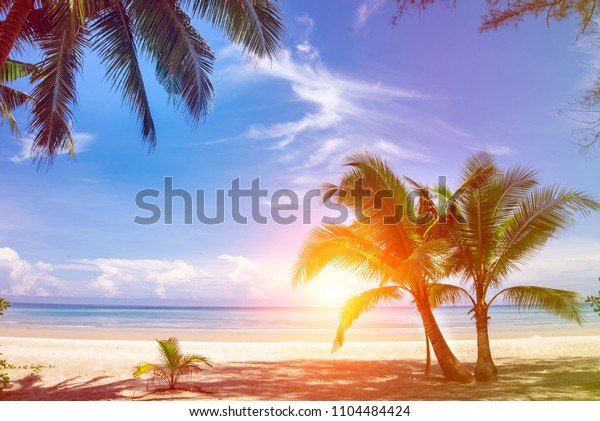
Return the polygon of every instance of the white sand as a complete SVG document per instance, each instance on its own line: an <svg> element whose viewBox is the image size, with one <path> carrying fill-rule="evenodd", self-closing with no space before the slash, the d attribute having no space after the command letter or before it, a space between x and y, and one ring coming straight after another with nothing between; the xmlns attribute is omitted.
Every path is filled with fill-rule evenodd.
<svg viewBox="0 0 600 421"><path fill-rule="evenodd" d="M145 380L131 378L132 368L139 362L157 360L156 342L145 340L72 339L0 337L0 351L5 359L15 365L52 365L36 374L30 369L13 369L8 371L13 381L12 386L0 394L0 400L94 400L117 399L167 399L336 400L370 400L527 399L600 399L600 336L541 337L534 336L527 338L499 339L492 341L492 349L500 374L500 383L463 385L444 382L434 360L434 372L432 377L423 377L425 351L423 341L379 342L347 342L340 351L331 355L331 342L180 342L184 351L202 354L212 359L215 366L190 379L182 379L179 391L163 391L159 383L148 389ZM457 357L472 369L476 358L475 342L471 340L449 341Z"/></svg>

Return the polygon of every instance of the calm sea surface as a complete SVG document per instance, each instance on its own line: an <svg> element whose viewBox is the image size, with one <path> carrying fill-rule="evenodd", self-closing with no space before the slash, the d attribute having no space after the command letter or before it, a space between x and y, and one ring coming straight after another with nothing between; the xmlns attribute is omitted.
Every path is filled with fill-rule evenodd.
<svg viewBox="0 0 600 421"><path fill-rule="evenodd" d="M339 309L325 308L277 308L203 307L158 307L27 304L14 303L0 318L0 330L8 328L64 329L149 330L200 331L232 331L317 332L337 328ZM537 311L519 312L512 306L494 306L491 312L491 327L495 330L530 330L534 331L559 329L600 329L600 319L590 308L586 308L586 321L582 328L574 324ZM415 333L423 330L420 318L412 307L387 307L376 309L362 316L351 328L366 333ZM435 311L436 317L442 328L468 332L474 329L467 307L443 307Z"/></svg>

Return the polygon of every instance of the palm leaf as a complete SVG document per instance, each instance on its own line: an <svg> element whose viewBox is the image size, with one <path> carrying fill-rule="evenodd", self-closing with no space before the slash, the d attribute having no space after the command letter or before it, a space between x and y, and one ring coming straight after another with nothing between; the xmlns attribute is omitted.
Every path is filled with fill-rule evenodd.
<svg viewBox="0 0 600 421"><path fill-rule="evenodd" d="M340 324L337 330L336 337L332 348L332 352L338 350L344 343L346 331L350 328L354 321L362 314L374 308L381 303L399 300L403 297L403 292L400 286L385 286L368 290L357 296L352 297L346 301L340 313Z"/></svg>
<svg viewBox="0 0 600 421"><path fill-rule="evenodd" d="M490 271L499 277L503 277L511 270L516 268L530 258L545 245L548 240L554 236L556 232L573 224L577 215L587 215L594 211L600 211L600 204L588 195L555 186L550 186L531 191L527 197L520 203L518 208L502 227L502 235L497 259Z"/></svg>
<svg viewBox="0 0 600 421"><path fill-rule="evenodd" d="M27 94L6 86L0 85L0 108L2 120L8 120L9 125L12 133L17 136L20 136L20 131L16 120L13 113L19 107L26 105L31 105L35 103L34 98Z"/></svg>
<svg viewBox="0 0 600 421"><path fill-rule="evenodd" d="M4 64L0 69L0 84L6 84L31 75L35 72L36 66L32 64L26 63L21 62L13 60L7 60Z"/></svg>
<svg viewBox="0 0 600 421"><path fill-rule="evenodd" d="M463 288L451 284L435 283L431 283L428 287L428 294L430 303L432 308L436 308L446 304L450 304L455 305L469 301L474 304L475 304L468 291Z"/></svg>
<svg viewBox="0 0 600 421"><path fill-rule="evenodd" d="M502 296L504 300L509 302L515 305L521 309L538 309L549 313L567 320L574 321L581 325L584 317L584 313L581 295L575 292L550 288L531 286L519 286L515 287L507 288L497 293L490 301L490 305L497 297Z"/></svg>
<svg viewBox="0 0 600 421"><path fill-rule="evenodd" d="M212 103L214 95L213 87L209 79L209 75L213 68L214 55L209 46L191 25L189 17L180 9L176 2L168 0L157 0L150 3L143 0L132 0L128 9L140 38L141 46L153 59L157 69L157 77L162 86L166 89L175 108L185 113L189 118L191 123L195 128L203 120Z"/></svg>
<svg viewBox="0 0 600 421"><path fill-rule="evenodd" d="M260 58L266 57L272 59L276 57L284 37L284 31L283 14L276 1L262 0L183 0L181 3L184 8L191 5L193 15L198 16L210 22L217 28L224 31L233 43L241 45L244 49Z"/></svg>
<svg viewBox="0 0 600 421"><path fill-rule="evenodd" d="M54 32L40 42L40 47L43 54L43 59L39 66L39 70L34 78L36 85L32 92L37 101L33 107L30 127L35 134L32 151L38 166L51 165L53 160L60 151L69 150L72 144L70 128L73 118L73 109L77 102L76 83L76 77L82 66L84 49L87 45L85 29L81 28L74 32L70 30L68 7L64 5L55 9L50 17L54 25Z"/></svg>
<svg viewBox="0 0 600 421"><path fill-rule="evenodd" d="M331 266L354 272L364 279L376 282L381 282L392 279L395 272L396 261L369 238L367 233L357 223L352 226L336 225L329 225L316 228L309 236L300 252L293 270L292 280L294 287L311 282L326 266Z"/></svg>
<svg viewBox="0 0 600 421"><path fill-rule="evenodd" d="M113 88L122 92L123 99L137 115L141 123L141 129L142 139L149 143L151 149L155 147L156 141L156 132L137 57L137 50L135 42L135 36L131 20L122 2L118 0L111 0L105 9L99 12L91 28L92 36L92 46L98 53L107 68L107 76L112 82Z"/></svg>

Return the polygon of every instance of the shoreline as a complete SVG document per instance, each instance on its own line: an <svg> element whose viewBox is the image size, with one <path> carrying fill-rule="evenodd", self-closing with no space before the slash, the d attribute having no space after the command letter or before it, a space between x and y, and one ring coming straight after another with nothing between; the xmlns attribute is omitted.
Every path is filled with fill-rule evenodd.
<svg viewBox="0 0 600 421"><path fill-rule="evenodd" d="M336 333L334 329L325 329L321 331L283 330L185 330L115 329L93 328L58 328L46 329L38 327L12 327L0 326L0 337L64 339L115 340L135 341L140 340L152 340L156 338L166 338L174 336L181 340L190 341L223 342L332 342ZM600 336L600 328L567 328L502 330L491 327L490 332L491 339L513 339L537 337L573 337ZM354 342L389 342L424 341L424 332L389 332L363 331L359 329L350 329L346 334L347 341ZM460 340L476 340L475 328L468 332L463 330L455 331L441 329L447 341Z"/></svg>

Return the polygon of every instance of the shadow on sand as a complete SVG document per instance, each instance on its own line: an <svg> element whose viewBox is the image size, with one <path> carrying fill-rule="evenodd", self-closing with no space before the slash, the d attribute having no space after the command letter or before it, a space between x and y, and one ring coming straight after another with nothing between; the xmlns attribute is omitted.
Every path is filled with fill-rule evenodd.
<svg viewBox="0 0 600 421"><path fill-rule="evenodd" d="M465 385L445 382L438 371L434 371L432 376L423 376L423 361L404 360L400 361L298 360L275 362L243 362L218 365L197 377L181 380L177 390L167 390L154 387L146 388L146 381L141 379L126 379L115 381L114 377L99 376L91 379L73 378L53 384L50 372L39 375L29 375L16 380L12 387L0 395L2 400L186 400L366 400L594 400L600 400L600 361L596 357L538 361L523 360L518 363L497 360L501 381L492 383L474 383Z"/></svg>

